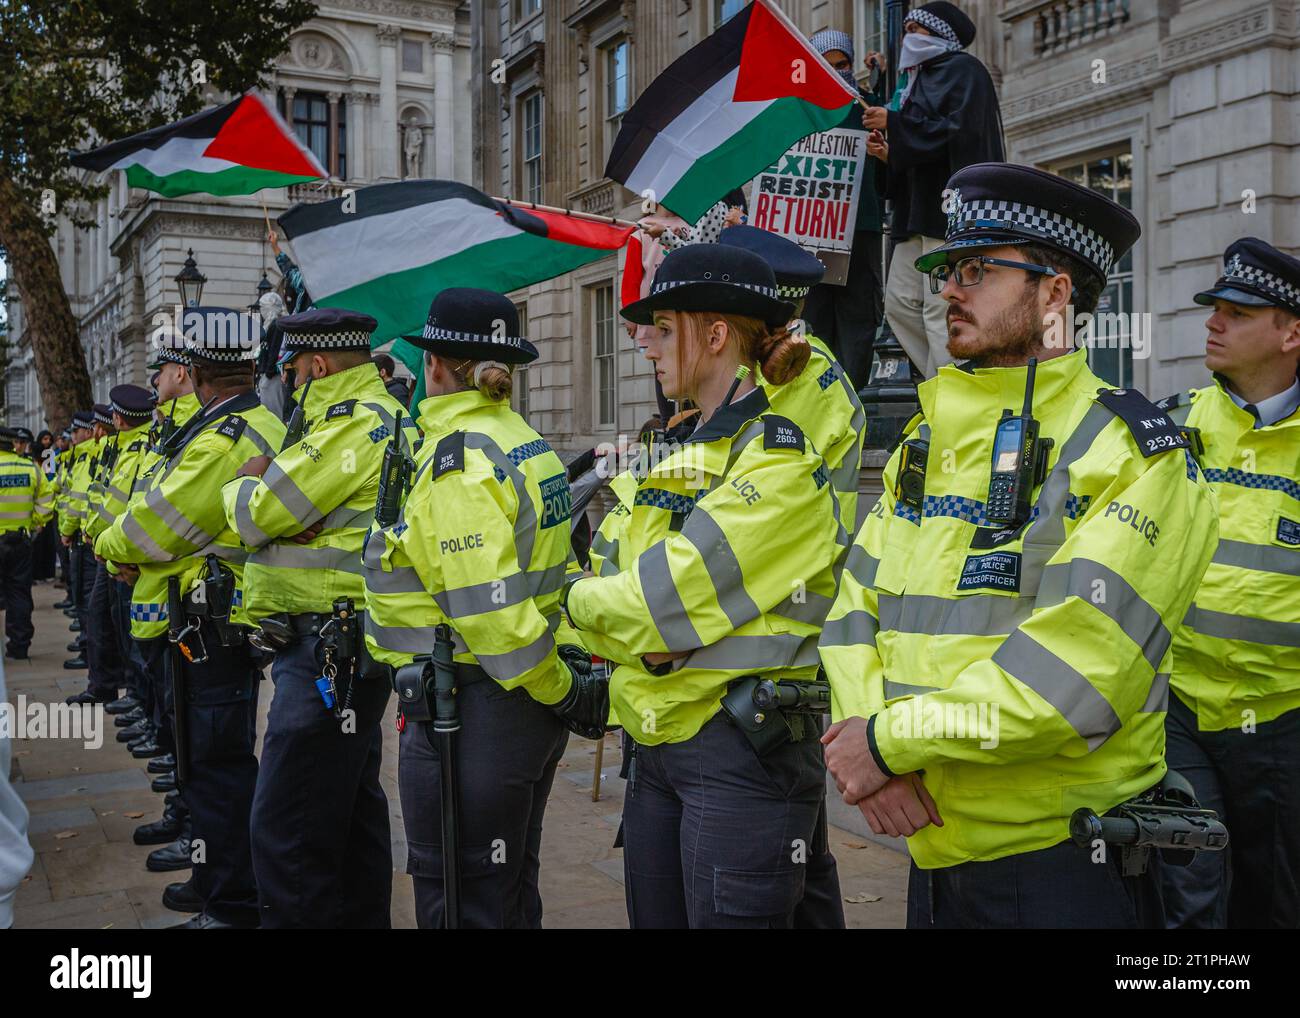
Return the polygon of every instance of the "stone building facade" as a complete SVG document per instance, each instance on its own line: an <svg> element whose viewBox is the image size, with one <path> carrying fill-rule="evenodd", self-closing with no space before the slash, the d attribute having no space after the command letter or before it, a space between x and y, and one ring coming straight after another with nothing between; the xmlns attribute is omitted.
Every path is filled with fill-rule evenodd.
<svg viewBox="0 0 1300 1018"><path fill-rule="evenodd" d="M1294 197L1300 187L1297 141L1297 4L1292 0L969 0L961 4L979 28L972 50L989 68L1000 91L1009 160L1045 167L1104 190L1133 209L1143 226L1143 240L1112 277L1101 310L1138 316L1091 351L1095 368L1107 378L1159 396L1208 379L1201 363L1205 315L1190 296L1215 280L1222 250L1236 237L1255 234L1292 251L1300 245ZM500 0L473 5L474 183L492 193L634 220L641 212L631 193L603 179L603 166L621 113L657 73L744 5L736 0ZM617 324L618 259L611 257L513 295L541 352L517 398L540 431L562 449L575 450L636 431L653 409L652 376ZM899 0L782 0L782 7L807 35L829 26L852 32L859 56L882 45L887 12Z"/></svg>
<svg viewBox="0 0 1300 1018"><path fill-rule="evenodd" d="M179 298L174 280L191 248L200 271L207 277L203 303L241 308L251 304L264 269L275 284L280 276L267 242L262 198L271 219L294 203L335 197L345 188L408 176L469 178L472 171L469 4L460 0L322 0L316 16L292 34L286 52L276 61L270 85L282 114L332 174L328 182L265 190L259 195L225 198L201 195L170 199L126 186L123 174L113 174L110 193L94 211L100 228L80 231L63 221L53 239L74 314L79 321L96 400L104 401L113 384L146 381L147 346L156 315L169 311ZM12 348L6 382L8 423L38 430L46 425L22 314L21 295L11 292L8 310Z"/></svg>

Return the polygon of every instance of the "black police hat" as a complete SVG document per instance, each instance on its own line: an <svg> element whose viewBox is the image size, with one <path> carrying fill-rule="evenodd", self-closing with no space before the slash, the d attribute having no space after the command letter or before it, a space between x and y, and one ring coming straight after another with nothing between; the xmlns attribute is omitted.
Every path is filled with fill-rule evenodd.
<svg viewBox="0 0 1300 1018"><path fill-rule="evenodd" d="M93 409L92 414L93 422L105 425L112 425L112 408L107 404L97 404L93 404Z"/></svg>
<svg viewBox="0 0 1300 1018"><path fill-rule="evenodd" d="M1248 237L1234 242L1224 252L1224 271L1213 288L1194 295L1195 302L1202 305L1213 305L1215 298L1247 306L1275 306L1300 316L1300 261L1258 238Z"/></svg>
<svg viewBox="0 0 1300 1018"><path fill-rule="evenodd" d="M1142 230L1131 212L1096 191L1033 167L1004 163L980 163L962 168L949 179L945 208L948 212L947 243L916 260L915 267L922 273L947 260L948 254L986 247L1038 243L1060 250L1084 262L1104 280L1117 260L1134 245Z"/></svg>
<svg viewBox="0 0 1300 1018"><path fill-rule="evenodd" d="M378 325L376 319L367 314L342 308L325 307L311 309L295 314L281 316L275 320L283 335L279 364L283 364L304 351L324 352L346 350L369 351L372 336Z"/></svg>
<svg viewBox="0 0 1300 1018"><path fill-rule="evenodd" d="M521 333L518 312L513 302L503 295L488 290L453 286L438 293L431 303L423 333L402 337L414 345L441 356L474 360L491 360L508 364L529 363L538 357L538 351Z"/></svg>
<svg viewBox="0 0 1300 1018"><path fill-rule="evenodd" d="M110 389L110 405L113 411L128 419L141 419L150 417L156 403L154 395L142 387L131 384L121 384Z"/></svg>
<svg viewBox="0 0 1300 1018"><path fill-rule="evenodd" d="M777 284L778 296L788 300L804 299L810 289L822 280L825 270L823 264L813 255L792 241L769 231L749 225L737 225L723 230L717 243L750 251L760 256L771 267Z"/></svg>
<svg viewBox="0 0 1300 1018"><path fill-rule="evenodd" d="M935 0L935 2L921 4L906 15L903 23L914 22L926 28L937 36L959 44L964 50L973 42L976 35L976 27L969 17L953 4L944 0Z"/></svg>
<svg viewBox="0 0 1300 1018"><path fill-rule="evenodd" d="M74 413L71 419L71 427L75 428L87 429L91 428L94 422L93 411L87 410L79 410Z"/></svg>
<svg viewBox="0 0 1300 1018"><path fill-rule="evenodd" d="M0 426L0 441L10 443L23 440L21 435L18 429L5 426Z"/></svg>
<svg viewBox="0 0 1300 1018"><path fill-rule="evenodd" d="M692 244L670 252L656 271L649 295L622 308L622 317L637 324L650 325L655 311L697 311L759 318L771 328L783 327L793 317L794 305L780 299L773 270L761 256L742 248L718 244Z"/></svg>
<svg viewBox="0 0 1300 1018"><path fill-rule="evenodd" d="M23 426L12 429L16 434L19 441L30 443L35 442L35 437L31 431Z"/></svg>

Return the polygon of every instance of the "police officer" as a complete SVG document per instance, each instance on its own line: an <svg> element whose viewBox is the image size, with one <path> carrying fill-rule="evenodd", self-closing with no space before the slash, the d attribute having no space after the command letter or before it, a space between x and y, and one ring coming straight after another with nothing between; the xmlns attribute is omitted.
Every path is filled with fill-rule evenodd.
<svg viewBox="0 0 1300 1018"><path fill-rule="evenodd" d="M182 314L182 328L200 410L163 454L164 463L152 474L149 486L96 541L96 553L116 563L171 563L165 604L172 647L168 657L174 684L181 786L191 818L193 875L188 884L169 885L163 902L174 908L201 912L181 927L192 929L251 927L258 925L257 898L249 846L249 816L257 775L255 744L259 669L243 636L242 585L244 550L223 514L220 489L250 457L272 453L283 439L284 425L258 402L253 386L258 334L254 317L224 308L188 308Z"/></svg>
<svg viewBox="0 0 1300 1018"><path fill-rule="evenodd" d="M425 398L418 407L424 436L411 492L396 523L371 534L366 545L367 641L376 657L398 667L433 651L439 623L451 626L462 729L459 737L461 924L466 927L540 928L543 913L538 884L540 838L547 799L571 722L593 737L602 733L609 706L601 683L592 678L589 656L560 617L559 596L570 557L570 495L565 468L551 448L509 405L513 366L537 359L536 348L520 335L518 313L509 298L483 290L450 287L433 300L423 334L405 337L424 351ZM431 724L411 711L403 725L398 777L420 928L439 928L447 922L443 877L441 766Z"/></svg>
<svg viewBox="0 0 1300 1018"><path fill-rule="evenodd" d="M847 530L855 529L859 479L866 422L864 409L842 365L820 338L805 330L804 335L811 349L808 363L795 379L784 385L774 385L765 378L760 380L773 411L793 419L824 458L839 507L841 521ZM780 297L795 304L791 328L797 328L809 291L820 283L825 271L821 261L798 245L769 231L742 225L724 230L718 243L747 249L764 258L774 272ZM795 928L844 928L844 916L835 860L829 846L824 802L818 822L816 850L808 862L804 898L795 916Z"/></svg>
<svg viewBox="0 0 1300 1018"><path fill-rule="evenodd" d="M1053 341L1045 332L1070 311L1092 312L1112 264L1132 246L1141 231L1132 214L1095 192L1037 169L1007 164L976 164L953 175L947 242L915 263L948 304L949 353L964 364L946 366L918 389L921 407L884 472L884 492L858 535L822 637L822 656L832 689L835 724L827 735L826 763L848 803L856 803L876 832L907 837L913 863L908 895L909 927L1136 927L1160 922L1153 858L1144 877L1121 878L1119 850L1086 852L1068 841L1071 812L1086 805L1100 814L1158 784L1165 772L1163 736L1171 637L1207 564L1218 532L1214 500L1175 425L1136 392L1109 389L1087 368L1087 351ZM1042 430L1027 456L1015 433L994 447L997 422L1023 410L1030 357L1038 359L1030 412Z"/></svg>
<svg viewBox="0 0 1300 1018"><path fill-rule="evenodd" d="M1162 875L1168 927L1296 928L1300 923L1300 379L1300 261L1255 238L1244 238L1227 247L1222 275L1213 287L1194 296L1197 303L1214 308L1208 320L1205 364L1214 374L1214 384L1161 401L1173 419L1193 430L1203 446L1202 467L1219 499L1220 531L1212 562L1174 639L1173 693L1167 717L1167 763L1191 782L1201 804L1219 811L1232 836L1226 853L1199 853L1187 868L1165 867Z"/></svg>
<svg viewBox="0 0 1300 1018"><path fill-rule="evenodd" d="M246 573L249 614L263 628L263 645L277 647L271 674L276 690L269 712L252 822L254 858L263 927L389 927L392 873L387 800L379 783L382 743L379 725L392 690L388 678L361 658L356 620L334 618L339 602L350 598L348 614L365 608L360 549L374 516L380 469L387 441L400 427L407 449L419 438L417 428L386 390L370 358L370 339L377 322L369 316L333 307L280 317L283 365L294 374L303 430L267 456L252 459L222 491L227 520L251 551ZM316 682L325 675L335 678L327 700ZM342 638L350 632L357 640L351 647Z"/></svg>
<svg viewBox="0 0 1300 1018"><path fill-rule="evenodd" d="M0 490L3 494L3 502L0 506L0 608L5 612L5 657L25 661L33 636L31 587L32 581L31 536L49 519L52 512L52 491L43 473L33 460L16 452L15 445L21 440L17 429L0 428Z"/></svg>
<svg viewBox="0 0 1300 1018"><path fill-rule="evenodd" d="M694 245L669 254L655 275L649 296L623 309L625 319L653 327L644 349L667 396L689 399L701 409L700 423L682 444L648 470L638 486L629 522L621 533L618 573L575 580L564 592L568 617L591 652L617 664L609 687L614 713L636 744L623 817L625 876L630 920L635 927L787 927L803 894L806 867L823 793L824 773L815 719L780 708L759 711L753 698L761 679L795 695L817 674L816 640L835 589L835 566L848 544L824 460L796 422L773 411L754 371L778 386L798 377L810 355L807 341L785 330L795 308L780 298L771 268L756 254L726 245Z"/></svg>
<svg viewBox="0 0 1300 1018"><path fill-rule="evenodd" d="M93 553L81 538L81 529L85 520L87 494L93 465L97 463L97 442L93 433L94 423L92 411L78 411L72 418L74 454L59 515L60 542L67 548L71 570L71 597L73 601L73 622L70 629L79 635L69 649L76 652L76 656L64 662L65 670L87 669L86 642L89 632L86 621L94 582L95 566ZM67 699L68 703L108 703L116 698L116 690L90 685L86 690Z"/></svg>
<svg viewBox="0 0 1300 1018"><path fill-rule="evenodd" d="M89 564L93 572L88 608L84 619L85 655L88 663L90 688L111 692L110 701L117 700L117 691L125 684L123 662L112 606L116 598L111 579L102 562L95 560L92 554ZM120 450L111 407L106 404L95 404L93 408L93 433L98 449L89 475L80 521L82 542L92 547L97 523L102 521L101 510L107 474L111 473L114 461ZM128 730L133 733L129 739L119 732L119 741L137 742L147 753L131 748L132 755L142 759L160 754L149 730ZM137 736L149 736L137 741Z"/></svg>
<svg viewBox="0 0 1300 1018"><path fill-rule="evenodd" d="M71 572L68 549L59 538L58 519L63 515L68 473L74 456L71 427L66 427L56 438L55 474L53 480L55 520L52 526L52 536L59 568L59 582L64 590L64 597L54 604L54 608L67 612L73 609L71 590Z"/></svg>

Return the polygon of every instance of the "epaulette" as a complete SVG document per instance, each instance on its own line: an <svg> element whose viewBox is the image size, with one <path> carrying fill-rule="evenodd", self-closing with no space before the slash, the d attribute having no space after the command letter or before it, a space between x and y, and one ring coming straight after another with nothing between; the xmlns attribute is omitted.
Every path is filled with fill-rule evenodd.
<svg viewBox="0 0 1300 1018"><path fill-rule="evenodd" d="M1190 449L1190 443L1182 431L1163 410L1159 408L1140 393L1132 389L1099 389L1097 397L1098 402L1124 421L1145 458L1173 449Z"/></svg>
<svg viewBox="0 0 1300 1018"><path fill-rule="evenodd" d="M233 442L237 442L242 435L247 425L247 419L233 414L228 416L214 429L217 434L230 438Z"/></svg>
<svg viewBox="0 0 1300 1018"><path fill-rule="evenodd" d="M775 449L791 449L803 453L805 449L805 439L802 430L788 418L773 414L766 414L764 418L764 448L768 450Z"/></svg>
<svg viewBox="0 0 1300 1018"><path fill-rule="evenodd" d="M352 417L357 400L355 399L348 399L335 404L329 407L324 416L324 420L328 421L343 417Z"/></svg>
<svg viewBox="0 0 1300 1018"><path fill-rule="evenodd" d="M433 479L437 480L445 474L464 470L465 445L465 432L457 431L445 436L439 441L434 454Z"/></svg>
<svg viewBox="0 0 1300 1018"><path fill-rule="evenodd" d="M126 452L134 452L144 447L146 443L143 439L137 439L128 445Z"/></svg>

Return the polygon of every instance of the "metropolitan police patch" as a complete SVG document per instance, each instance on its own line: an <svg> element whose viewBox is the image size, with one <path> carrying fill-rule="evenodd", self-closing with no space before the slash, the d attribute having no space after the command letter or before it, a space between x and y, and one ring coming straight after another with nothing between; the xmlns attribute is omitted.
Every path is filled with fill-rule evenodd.
<svg viewBox="0 0 1300 1018"><path fill-rule="evenodd" d="M1021 554L1013 552L995 552L984 555L967 556L956 590L987 589L1020 592Z"/></svg>
<svg viewBox="0 0 1300 1018"><path fill-rule="evenodd" d="M546 529L569 521L571 516L571 495L566 475L559 474L540 481L539 487L542 504L542 513L539 525L541 529Z"/></svg>

